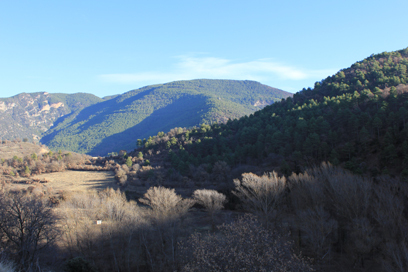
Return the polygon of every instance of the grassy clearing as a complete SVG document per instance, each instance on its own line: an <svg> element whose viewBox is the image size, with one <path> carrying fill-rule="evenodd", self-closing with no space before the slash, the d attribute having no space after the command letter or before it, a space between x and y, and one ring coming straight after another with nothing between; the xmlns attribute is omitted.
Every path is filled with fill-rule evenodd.
<svg viewBox="0 0 408 272"><path fill-rule="evenodd" d="M38 175L33 177L41 182L30 183L29 181L33 178L24 178L25 177L14 178L8 182L12 189L13 190L26 190L31 191L33 187L38 188L38 190L45 191L53 195L62 194L66 195L78 192L85 192L91 190L103 190L107 188L112 188L116 190L118 186L115 182L114 177L114 173L110 171L65 171L63 172L57 172ZM44 183L43 181L48 181Z"/></svg>
<svg viewBox="0 0 408 272"><path fill-rule="evenodd" d="M102 190L108 188L113 188L117 190L118 186L115 182L114 177L114 173L110 171L65 171L63 172L48 173L34 176L38 179L43 179L48 180L46 186L58 191L62 190L68 192L82 192L90 190Z"/></svg>

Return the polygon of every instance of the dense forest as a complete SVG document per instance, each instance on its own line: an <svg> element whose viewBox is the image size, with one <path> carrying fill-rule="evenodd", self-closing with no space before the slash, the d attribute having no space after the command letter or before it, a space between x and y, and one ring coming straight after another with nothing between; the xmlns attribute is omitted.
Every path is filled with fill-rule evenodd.
<svg viewBox="0 0 408 272"><path fill-rule="evenodd" d="M265 164L266 167L279 166L283 174L296 172L324 161L329 161L335 165L339 165L357 174L368 173L374 176L382 174L387 174L405 179L408 175L406 168L408 160L407 119L408 108L407 81L408 49L375 55L354 64L349 68L340 71L336 74L316 83L314 89L304 89L294 95L247 116L229 121L225 124L204 125L170 137L163 134L138 141L142 150L171 150L169 157L173 167L182 174L187 174L189 165L197 166L204 164L212 166L218 161L223 161L232 167L242 164Z"/></svg>

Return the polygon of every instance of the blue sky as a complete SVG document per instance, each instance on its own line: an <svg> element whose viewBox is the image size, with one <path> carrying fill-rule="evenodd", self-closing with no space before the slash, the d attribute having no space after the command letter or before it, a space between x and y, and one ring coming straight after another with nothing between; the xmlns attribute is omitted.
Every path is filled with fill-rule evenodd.
<svg viewBox="0 0 408 272"><path fill-rule="evenodd" d="M88 92L101 97L121 93L148 85L180 80L203 78L221 79L254 80L270 86L293 92L312 86L318 81L374 53L397 50L408 47L407 18L408 1L378 1L374 0L332 1L250 1L228 0L184 1L40 1L18 1L0 0L0 72L1 76L0 97L7 97L23 92L56 92L65 93Z"/></svg>

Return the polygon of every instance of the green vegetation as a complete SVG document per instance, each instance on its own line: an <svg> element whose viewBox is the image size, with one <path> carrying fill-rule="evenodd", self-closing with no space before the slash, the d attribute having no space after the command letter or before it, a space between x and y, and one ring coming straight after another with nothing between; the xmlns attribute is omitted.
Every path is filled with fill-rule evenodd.
<svg viewBox="0 0 408 272"><path fill-rule="evenodd" d="M133 166L132 165L133 163L131 158L129 156L126 160L126 164L129 168Z"/></svg>
<svg viewBox="0 0 408 272"><path fill-rule="evenodd" d="M198 166L202 164L213 165L218 161L226 161L231 167L243 164L264 164L268 167L279 167L283 173L299 172L302 168L325 161L329 161L336 165L340 165L356 173L369 173L375 176L382 173L407 178L408 154L408 132L407 119L408 107L407 82L408 48L400 51L374 55L315 84L315 89L305 89L294 95L254 113L236 120L230 120L225 124L204 125L168 138L167 142L153 136L148 147L153 150L174 149L169 155L169 160L174 168L182 174L187 174L189 165Z"/></svg>
<svg viewBox="0 0 408 272"><path fill-rule="evenodd" d="M122 95L86 108L81 111L61 118L54 127L45 133L41 141L51 148L56 149L60 148L95 155L104 155L115 150L134 148L135 140L146 138L150 135L154 135L161 131L168 131L174 127L190 127L204 123L225 122L229 119L234 119L253 112L260 108L254 105L267 105L289 96L291 94L251 81L215 80L203 80L180 81L159 85L149 86L128 92Z"/></svg>
<svg viewBox="0 0 408 272"><path fill-rule="evenodd" d="M59 258L72 257L65 264L65 270L132 271L227 271L231 270L318 271L408 271L407 201L408 197L408 129L406 123L408 110L407 79L408 49L374 55L315 84L313 89L305 90L250 115L223 123L201 124L190 129L175 127L165 134L162 129L149 136L132 139L131 144L138 147L132 152L121 151L104 158L58 152L14 154L2 160L3 185L0 222L1 250L23 269L31 266L41 251L22 250L22 245L11 240L9 233L15 231L14 203L21 199L21 208L45 207L46 215L55 204L57 215L40 227L30 225L29 230L54 229L60 234L57 244L48 244L55 248ZM33 178L26 189L19 193L9 181L43 172L63 171L67 169L114 171L116 180L125 193L111 189L54 197ZM127 97L119 96L103 103L135 102L132 97L144 92L139 90ZM45 237L34 241L52 241ZM48 206L48 197L54 205ZM138 101L147 107L149 103ZM203 216L203 208L209 216ZM243 212L252 213L241 217ZM27 144L16 141L16 145Z"/></svg>
<svg viewBox="0 0 408 272"><path fill-rule="evenodd" d="M62 103L67 106L68 106L71 111L74 111L79 110L89 105L92 105L103 101L104 100L92 94L84 93L65 94L61 93L53 93L51 94L50 95L49 102L50 104L63 102Z"/></svg>

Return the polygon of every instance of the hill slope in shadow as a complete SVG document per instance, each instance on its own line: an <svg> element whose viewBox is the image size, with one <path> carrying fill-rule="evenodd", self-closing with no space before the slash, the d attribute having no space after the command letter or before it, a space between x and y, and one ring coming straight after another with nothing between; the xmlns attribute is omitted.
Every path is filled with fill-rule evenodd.
<svg viewBox="0 0 408 272"><path fill-rule="evenodd" d="M63 117L59 119L51 129L45 133L41 141L52 149L62 149L94 155L102 155L122 149L134 148L137 139L144 138L175 127L190 127L204 123L223 122L249 114L265 106L290 96L292 94L252 81L220 80L202 80L180 81L144 87L96 104Z"/></svg>

